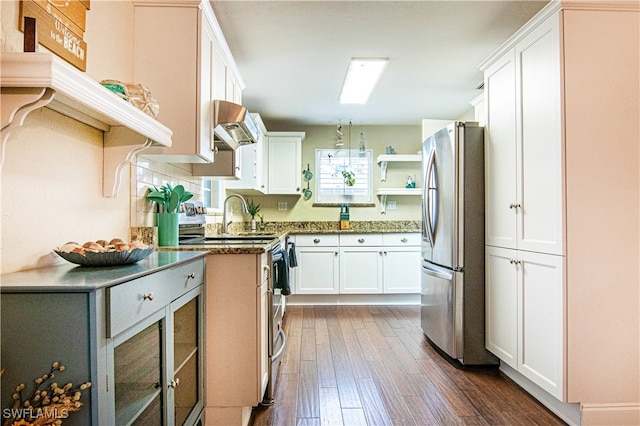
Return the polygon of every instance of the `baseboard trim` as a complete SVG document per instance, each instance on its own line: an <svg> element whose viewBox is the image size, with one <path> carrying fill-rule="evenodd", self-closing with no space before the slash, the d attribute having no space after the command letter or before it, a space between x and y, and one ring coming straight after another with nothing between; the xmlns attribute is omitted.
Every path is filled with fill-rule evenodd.
<svg viewBox="0 0 640 426"><path fill-rule="evenodd" d="M420 294L382 294L378 295L366 294L342 294L320 295L305 295L293 294L286 297L286 301L287 305L420 305Z"/></svg>
<svg viewBox="0 0 640 426"><path fill-rule="evenodd" d="M562 420L570 425L582 425L581 411L579 403L564 403L551 395L517 371L501 361L500 369L503 373L515 382L522 388Z"/></svg>
<svg viewBox="0 0 640 426"><path fill-rule="evenodd" d="M640 425L640 403L622 403L600 404L582 404L582 425L627 425L632 426Z"/></svg>

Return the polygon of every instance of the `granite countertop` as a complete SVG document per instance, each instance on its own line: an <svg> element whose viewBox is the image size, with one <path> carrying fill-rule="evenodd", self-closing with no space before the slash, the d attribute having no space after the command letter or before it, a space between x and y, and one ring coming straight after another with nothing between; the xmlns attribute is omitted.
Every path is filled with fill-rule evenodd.
<svg viewBox="0 0 640 426"><path fill-rule="evenodd" d="M34 269L0 275L0 291L4 293L17 292L89 292L102 288L119 284L203 257L208 253L205 251L192 251L175 252L157 251L146 258L134 264L108 267L86 267L68 263L55 266Z"/></svg>

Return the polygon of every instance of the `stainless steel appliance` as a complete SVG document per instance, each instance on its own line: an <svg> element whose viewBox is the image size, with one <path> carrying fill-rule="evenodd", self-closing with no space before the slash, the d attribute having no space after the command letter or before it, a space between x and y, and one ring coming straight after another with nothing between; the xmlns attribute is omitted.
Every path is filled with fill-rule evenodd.
<svg viewBox="0 0 640 426"><path fill-rule="evenodd" d="M285 296L290 294L289 281L289 264L287 251L278 243L270 252L271 276L268 289L270 312L269 314L270 322L268 329L269 355L269 375L270 379L263 399L262 404L268 406L274 403L275 390L281 358L286 346L286 336L282 324L285 308Z"/></svg>
<svg viewBox="0 0 640 426"><path fill-rule="evenodd" d="M494 364L497 360L485 349L484 334L484 150L483 128L474 122L454 122L426 139L423 143L423 221L421 311L421 323L423 331L429 341L448 356L465 364Z"/></svg>

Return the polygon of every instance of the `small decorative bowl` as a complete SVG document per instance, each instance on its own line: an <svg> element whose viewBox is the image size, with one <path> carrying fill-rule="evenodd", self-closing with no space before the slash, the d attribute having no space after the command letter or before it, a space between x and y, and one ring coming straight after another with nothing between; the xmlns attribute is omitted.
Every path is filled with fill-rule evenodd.
<svg viewBox="0 0 640 426"><path fill-rule="evenodd" d="M155 250L154 248L140 249L136 248L130 251L126 250L107 252L94 252L88 251L83 254L75 252L62 252L55 250L53 251L69 262L83 266L95 267L102 266L117 266L131 264L135 263L151 255Z"/></svg>

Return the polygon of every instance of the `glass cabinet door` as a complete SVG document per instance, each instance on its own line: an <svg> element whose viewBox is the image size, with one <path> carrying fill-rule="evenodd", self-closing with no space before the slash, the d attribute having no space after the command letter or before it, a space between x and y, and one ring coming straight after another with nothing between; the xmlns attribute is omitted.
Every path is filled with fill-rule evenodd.
<svg viewBox="0 0 640 426"><path fill-rule="evenodd" d="M162 321L157 321L118 345L114 349L114 375L116 423L120 425L163 425L163 399L161 382L162 378Z"/></svg>
<svg viewBox="0 0 640 426"><path fill-rule="evenodd" d="M200 377L202 374L200 360L201 359L199 314L200 309L200 298L199 294L173 311L173 378L170 378L169 387L173 390L174 416L175 425L183 425L195 408L202 406L201 383ZM179 306L180 301L185 299L178 299L175 304Z"/></svg>

